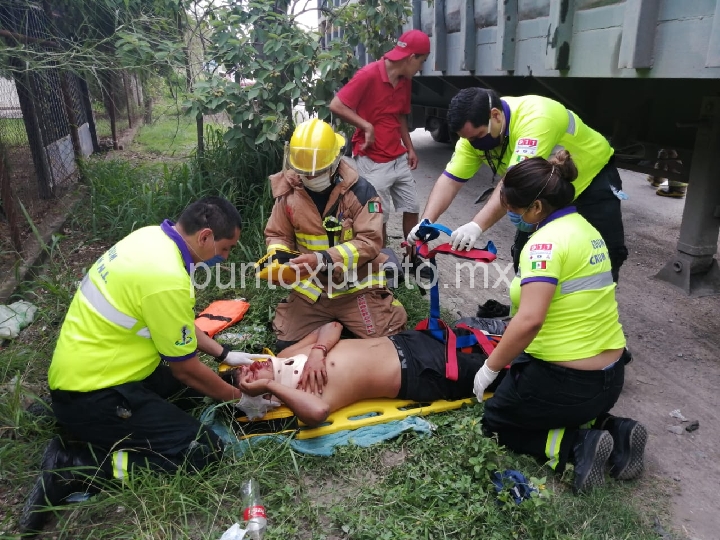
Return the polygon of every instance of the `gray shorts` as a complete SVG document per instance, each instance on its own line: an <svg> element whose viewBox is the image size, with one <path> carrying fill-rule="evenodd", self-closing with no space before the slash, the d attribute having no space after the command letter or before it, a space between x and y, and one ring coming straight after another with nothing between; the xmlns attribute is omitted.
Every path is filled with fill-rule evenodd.
<svg viewBox="0 0 720 540"><path fill-rule="evenodd" d="M358 173L373 185L381 198L384 208L383 217L385 223L389 218L389 211L392 206L397 212L410 213L419 213L419 207L414 178L407 162L407 154L404 154L394 160L384 163L377 163L366 156L356 156L356 161Z"/></svg>

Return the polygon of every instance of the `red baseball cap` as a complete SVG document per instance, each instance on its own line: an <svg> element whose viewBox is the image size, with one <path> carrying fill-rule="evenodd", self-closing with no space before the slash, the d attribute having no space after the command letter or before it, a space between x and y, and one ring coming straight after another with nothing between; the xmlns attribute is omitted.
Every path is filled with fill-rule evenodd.
<svg viewBox="0 0 720 540"><path fill-rule="evenodd" d="M383 57L391 61L398 61L404 59L412 54L423 55L430 53L430 39L425 33L419 30L411 30L402 34L398 40L396 46Z"/></svg>

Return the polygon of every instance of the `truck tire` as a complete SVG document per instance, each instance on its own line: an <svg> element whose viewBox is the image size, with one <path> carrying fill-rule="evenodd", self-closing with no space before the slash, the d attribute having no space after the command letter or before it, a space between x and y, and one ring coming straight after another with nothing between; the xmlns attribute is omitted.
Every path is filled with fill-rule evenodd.
<svg viewBox="0 0 720 540"><path fill-rule="evenodd" d="M447 122L445 120L437 118L431 118L428 122L428 129L434 141L441 143L447 143L451 142L450 134L448 128Z"/></svg>

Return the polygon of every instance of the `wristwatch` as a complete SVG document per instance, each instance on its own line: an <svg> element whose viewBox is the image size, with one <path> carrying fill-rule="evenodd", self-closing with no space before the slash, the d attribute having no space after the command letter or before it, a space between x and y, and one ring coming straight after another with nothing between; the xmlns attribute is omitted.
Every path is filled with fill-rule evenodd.
<svg viewBox="0 0 720 540"><path fill-rule="evenodd" d="M221 354L215 357L216 362L223 362L226 358L229 352L233 350L231 346L227 344L222 344L222 350Z"/></svg>
<svg viewBox="0 0 720 540"><path fill-rule="evenodd" d="M316 268L323 269L327 267L327 266L332 264L333 262L332 258L328 252L324 250L315 252L317 259L318 263Z"/></svg>

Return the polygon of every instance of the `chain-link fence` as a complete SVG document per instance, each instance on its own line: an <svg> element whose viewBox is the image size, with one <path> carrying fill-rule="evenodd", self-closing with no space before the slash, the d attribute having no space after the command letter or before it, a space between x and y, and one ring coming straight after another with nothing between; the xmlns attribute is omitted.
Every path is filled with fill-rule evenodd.
<svg viewBox="0 0 720 540"><path fill-rule="evenodd" d="M141 82L136 74L125 71L119 72L107 72L95 79L89 81L89 90L92 100L91 104L94 115L100 146L104 148L116 148L122 132L135 127L144 113L143 95Z"/></svg>
<svg viewBox="0 0 720 540"><path fill-rule="evenodd" d="M25 240L30 234L31 224L36 225L52 212L56 198L77 176L76 150L73 143L78 139L76 117L83 117L81 103L73 104L72 88L76 88L78 84L74 75L63 73L50 64L45 64L39 69L31 69L26 61L15 56L6 56L6 61L0 68L0 159L2 159L1 194L4 218L0 223L0 260L5 268L10 259L22 254ZM42 55L57 47L48 34L47 18L40 6L8 2L0 5L0 46L16 47L21 44ZM70 116L74 119L71 127Z"/></svg>
<svg viewBox="0 0 720 540"><path fill-rule="evenodd" d="M85 79L50 62L32 65L22 59L6 55L6 62L0 65L0 271L24 252L23 247L33 227L54 212L58 199L78 178L77 159L103 149L118 148L121 136L128 129L136 126L143 113L143 98L141 82L134 73L98 69L92 76ZM35 53L56 52L62 48L50 31L51 26L46 13L38 3L9 1L0 3L0 46L31 48Z"/></svg>

